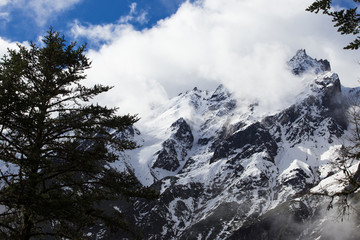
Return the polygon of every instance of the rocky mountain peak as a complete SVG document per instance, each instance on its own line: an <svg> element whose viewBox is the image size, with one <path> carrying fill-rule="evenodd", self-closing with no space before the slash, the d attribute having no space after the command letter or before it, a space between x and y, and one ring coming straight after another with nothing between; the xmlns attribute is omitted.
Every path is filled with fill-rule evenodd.
<svg viewBox="0 0 360 240"><path fill-rule="evenodd" d="M340 81L337 74L330 72L330 63L326 60L316 60L307 55L306 50L299 50L288 64L294 74L314 73L318 75L310 75L303 92L286 108L270 115L255 104L250 107L248 114L246 108L236 107L243 102L238 102L222 84L212 93L195 88L171 100L167 107L161 108L162 113L154 118L153 122L159 124L164 118L167 126L161 126L154 136L146 136L151 142L144 142L144 146L135 156L141 156L140 166L149 169L134 172L140 175L152 174L154 181L152 187L161 190L160 198L150 203L140 201L136 202L131 213L125 214L143 231L145 239L271 239L275 236L284 239L316 239L300 237L306 235L306 227L300 226L293 232L287 227L287 221L279 228L274 220L285 215L287 220L295 214L301 215L299 219L301 223L312 218L318 204L301 198L307 191L329 175L331 169L328 163L338 158L337 151L346 132L345 109ZM282 214L286 206L295 211L285 211L287 215ZM264 237L267 232L271 233L268 238ZM257 229L264 230L258 234Z"/></svg>
<svg viewBox="0 0 360 240"><path fill-rule="evenodd" d="M216 89L210 98L211 101L218 101L216 102L222 101L231 96L230 92L227 90L223 84L220 84Z"/></svg>
<svg viewBox="0 0 360 240"><path fill-rule="evenodd" d="M303 49L299 49L296 53L294 57L288 62L288 65L293 73L296 75L301 75L307 72L313 72L316 74L323 73L321 72L331 71L330 63L326 60L320 59L321 60L314 59L307 55L306 51Z"/></svg>

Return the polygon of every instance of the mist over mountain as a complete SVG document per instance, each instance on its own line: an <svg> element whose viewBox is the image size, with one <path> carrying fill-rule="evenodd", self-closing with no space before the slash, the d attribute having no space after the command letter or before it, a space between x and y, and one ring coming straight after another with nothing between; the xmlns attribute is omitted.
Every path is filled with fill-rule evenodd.
<svg viewBox="0 0 360 240"><path fill-rule="evenodd" d="M153 110L152 116L137 129L128 130L127 136L142 146L138 149L124 153L124 159L115 163L117 167L134 173L142 184L160 190L161 196L155 201L136 201L129 207L114 203L114 208L120 211L142 232L144 239L359 239L359 217L355 214L343 222L336 222L336 212L324 210L329 199L308 195L309 190L317 186L320 182L331 178L334 174L331 162L338 160L340 147L346 143L350 130L346 115L350 97L354 98L360 93L360 89L343 87L337 74L331 71L330 63L326 60L318 60L310 57L305 50L300 50L287 62L288 70L301 85L300 92L280 109L274 108L269 111L260 100L242 98L221 84L213 91L202 90L195 88L179 95ZM118 234L103 235L103 239L118 239L125 236ZM333 229L344 229L341 233Z"/></svg>

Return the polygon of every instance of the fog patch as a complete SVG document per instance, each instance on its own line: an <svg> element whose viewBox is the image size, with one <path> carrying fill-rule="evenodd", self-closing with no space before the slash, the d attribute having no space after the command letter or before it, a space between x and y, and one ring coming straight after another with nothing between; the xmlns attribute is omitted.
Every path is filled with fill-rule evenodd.
<svg viewBox="0 0 360 240"><path fill-rule="evenodd" d="M346 212L344 212L344 206L339 203L338 199L335 199L334 207L329 209L328 206L330 199L328 198L321 198L321 205L317 207L318 209L315 213L314 217L306 223L308 229L304 233L301 239L309 239L307 238L316 239L339 240L356 239L360 239L360 228L359 215L358 210L352 207L346 209Z"/></svg>

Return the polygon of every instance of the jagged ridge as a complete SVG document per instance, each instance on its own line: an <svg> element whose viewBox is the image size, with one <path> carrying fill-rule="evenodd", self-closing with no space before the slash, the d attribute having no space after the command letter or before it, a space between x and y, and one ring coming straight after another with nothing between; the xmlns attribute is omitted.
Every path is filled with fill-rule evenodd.
<svg viewBox="0 0 360 240"><path fill-rule="evenodd" d="M259 225L252 225L255 221L263 219L270 220L266 216L272 212L278 212L282 205L289 209L296 209L288 216L299 215L299 220L311 217L313 213L305 203L301 201L295 204L288 202L304 193L327 175L329 170L323 167L330 161L337 157L336 152L347 125L345 117L343 96L339 79L337 74L330 72L330 63L326 60L317 60L308 56L304 50L299 50L288 63L291 71L300 76L306 73L315 73L316 77L306 87L301 97L291 106L271 116L256 115L258 103L250 104L245 112L237 107L238 103L224 86L220 86L213 92L202 91L196 88L177 97L165 106L161 114L153 121L158 123L170 118L176 118L163 132L163 137L140 150L136 155L143 156L146 152L148 169L144 171L133 170L141 179L141 174L151 174L154 187L161 191L161 197L155 202L138 202L133 206L136 210L129 212L130 218L144 233L145 239L251 239L264 239L254 237L254 227ZM283 234L284 239L302 232L289 230ZM243 235L250 238L238 238ZM125 214L129 209L123 209Z"/></svg>

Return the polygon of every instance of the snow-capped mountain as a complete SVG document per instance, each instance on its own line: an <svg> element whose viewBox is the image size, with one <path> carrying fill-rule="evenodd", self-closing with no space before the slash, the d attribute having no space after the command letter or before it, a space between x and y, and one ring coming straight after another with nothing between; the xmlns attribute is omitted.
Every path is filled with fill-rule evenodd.
<svg viewBox="0 0 360 240"><path fill-rule="evenodd" d="M138 201L129 209L121 209L143 233L145 239L315 239L323 233L321 218L315 213L321 204L310 197L304 197L306 192L331 174L330 163L338 157L338 151L344 142L344 137L347 133L347 122L345 115L347 104L346 98L349 93L357 90L342 89L338 75L332 72L328 60L317 60L308 56L304 50L299 50L288 63L289 69L305 84L300 95L286 108L270 114L263 110L257 101L249 103L235 98L231 92L221 85L214 91L203 91L196 88L179 95L155 110L152 118L138 130L130 134L142 147L134 151L125 153L126 168L133 172L144 185L151 186L159 190L162 194L158 200L149 202ZM308 227L310 220L318 221L316 227Z"/></svg>

